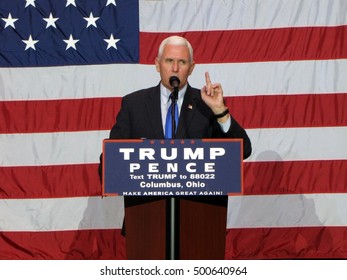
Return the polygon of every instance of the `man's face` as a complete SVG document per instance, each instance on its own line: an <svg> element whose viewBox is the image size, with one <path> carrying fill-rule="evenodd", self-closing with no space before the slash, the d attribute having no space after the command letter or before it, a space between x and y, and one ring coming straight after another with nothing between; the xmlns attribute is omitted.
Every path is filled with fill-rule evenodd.
<svg viewBox="0 0 347 280"><path fill-rule="evenodd" d="M189 51L187 46L175 45L165 45L162 56L160 58L156 58L155 62L157 71L160 73L161 79L162 84L168 89L172 90L172 87L170 85L169 80L171 76L177 76L180 81L180 88L182 88L187 82L188 77L192 72L196 63L190 61Z"/></svg>

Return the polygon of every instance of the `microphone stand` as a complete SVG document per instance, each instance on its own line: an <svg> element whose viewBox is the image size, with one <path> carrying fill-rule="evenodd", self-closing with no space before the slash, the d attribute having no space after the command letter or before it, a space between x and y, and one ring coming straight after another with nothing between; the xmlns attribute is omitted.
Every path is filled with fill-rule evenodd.
<svg viewBox="0 0 347 280"><path fill-rule="evenodd" d="M167 258L171 260L175 260L179 259L179 209L178 200L174 197L170 197L170 201L169 205L167 209L169 222L167 222L167 232L170 234L167 234ZM174 91L171 93L172 97L171 107L172 121L172 139L176 139L176 128L175 107L177 106L178 92L178 87L174 87Z"/></svg>

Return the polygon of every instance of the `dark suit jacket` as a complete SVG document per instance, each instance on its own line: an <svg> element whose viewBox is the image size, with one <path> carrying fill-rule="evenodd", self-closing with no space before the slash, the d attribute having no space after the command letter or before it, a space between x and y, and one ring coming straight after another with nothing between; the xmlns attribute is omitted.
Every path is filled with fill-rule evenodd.
<svg viewBox="0 0 347 280"><path fill-rule="evenodd" d="M138 139L142 138L151 139L164 139L164 133L162 123L160 100L160 85L140 90L123 97L122 102L121 109L117 117L116 122L110 133L110 139ZM243 138L244 158L248 158L252 150L250 140L244 129L238 124L236 120L231 117L231 125L229 130L226 134L222 131L210 108L202 101L199 89L193 88L188 85L181 109L176 136L176 138L181 139L220 138Z"/></svg>

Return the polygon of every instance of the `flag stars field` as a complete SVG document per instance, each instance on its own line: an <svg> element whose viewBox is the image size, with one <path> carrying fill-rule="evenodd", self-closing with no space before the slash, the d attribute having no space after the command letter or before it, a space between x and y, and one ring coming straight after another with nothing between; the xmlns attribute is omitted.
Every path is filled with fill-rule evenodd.
<svg viewBox="0 0 347 280"><path fill-rule="evenodd" d="M98 34L85 33L86 30L92 28L100 28L104 31L103 26L99 26L98 22L103 16L103 22L108 24L108 26L112 26L116 27L116 24L109 24L110 18L109 10L117 7L116 0L107 0L104 7L108 7L105 11L98 6L98 11L102 13L96 17L95 13L95 9L87 11L80 9L75 0L67 0L63 3L59 3L59 10L57 4L53 4L49 6L50 12L44 11L44 5L34 0L26 0L22 4L22 9L26 10L30 8L33 13L30 18L24 18L27 14L19 11L15 17L13 12L9 11L7 17L4 16L0 18L4 22L3 29L9 29L21 30L15 35L19 36L21 41L25 43L25 48L21 49L25 51L30 49L36 51L47 50L47 43L51 44L48 48L52 48L52 42L57 42L57 38L66 43L65 50L72 49L78 51L77 41L83 49L86 43L95 47L95 43L101 45L102 40L108 43L104 50L110 50L114 49L118 51L117 44L121 39L113 37L116 30L109 32L102 32L105 34L103 38ZM74 15L71 25L66 22L66 14L73 13ZM43 16L46 12L47 17L41 17L43 25L38 20L35 10L39 11ZM59 29L60 32L52 33L45 33L43 27L47 31L50 29ZM24 31L22 27L19 29L16 27L18 22L25 24ZM84 30L80 29L82 20L87 21ZM53 43L53 48L58 49L64 46L62 45ZM35 45L41 45L41 49L36 49ZM36 28L43 28L39 30ZM110 20L116 20L114 18Z"/></svg>

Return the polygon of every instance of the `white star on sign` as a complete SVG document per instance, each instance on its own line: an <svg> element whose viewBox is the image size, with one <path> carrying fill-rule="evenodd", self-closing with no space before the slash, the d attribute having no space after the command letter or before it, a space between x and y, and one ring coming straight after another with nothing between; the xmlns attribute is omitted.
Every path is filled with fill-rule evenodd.
<svg viewBox="0 0 347 280"><path fill-rule="evenodd" d="M43 20L45 20L47 22L46 29L51 26L55 28L56 28L55 21L56 21L60 18L53 18L53 16L51 12L48 18L43 18Z"/></svg>
<svg viewBox="0 0 347 280"><path fill-rule="evenodd" d="M115 6L116 6L116 4L115 0L108 0L106 4L107 7L109 5L112 4Z"/></svg>
<svg viewBox="0 0 347 280"><path fill-rule="evenodd" d="M29 6L30 5L34 6L32 7L37 7L35 5L35 1L37 0L26 0L26 3L25 8Z"/></svg>
<svg viewBox="0 0 347 280"><path fill-rule="evenodd" d="M2 18L2 20L6 22L6 23L4 27L4 29L9 26L12 26L15 30L15 26L14 23L19 19L17 18L12 18L12 16L10 12L7 19L6 18Z"/></svg>
<svg viewBox="0 0 347 280"><path fill-rule="evenodd" d="M36 40L33 40L31 34L28 39L29 40L22 40L26 45L25 51L30 48L34 49L35 50L36 50L35 45L35 44L40 41Z"/></svg>
<svg viewBox="0 0 347 280"><path fill-rule="evenodd" d="M99 18L100 17L94 17L91 11L89 18L88 17L84 17L84 19L88 22L87 24L87 28L91 25L95 26L96 27L97 27L96 22Z"/></svg>
<svg viewBox="0 0 347 280"><path fill-rule="evenodd" d="M76 5L75 0L67 0L66 7L70 5L72 5L76 7Z"/></svg>
<svg viewBox="0 0 347 280"><path fill-rule="evenodd" d="M115 48L116 50L117 48L116 43L121 40L119 39L115 39L113 36L113 34L111 34L110 39L103 39L108 43L107 50L111 47Z"/></svg>
<svg viewBox="0 0 347 280"><path fill-rule="evenodd" d="M63 40L66 44L67 42L67 45L66 50L70 48L71 47L75 49L76 50L77 50L75 44L80 40L75 39L77 40L73 39L72 34L70 34L70 36L68 40Z"/></svg>

